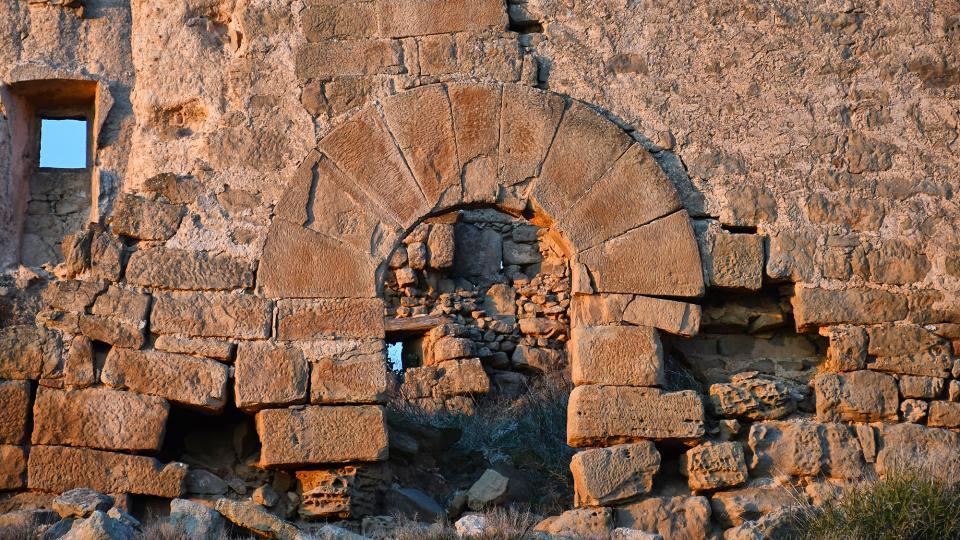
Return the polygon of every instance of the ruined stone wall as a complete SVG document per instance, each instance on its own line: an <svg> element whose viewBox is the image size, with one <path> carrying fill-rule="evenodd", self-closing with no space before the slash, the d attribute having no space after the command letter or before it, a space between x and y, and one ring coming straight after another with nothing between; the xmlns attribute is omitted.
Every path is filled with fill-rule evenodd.
<svg viewBox="0 0 960 540"><path fill-rule="evenodd" d="M302 518L371 513L391 443L382 406L390 388L384 315L432 315L416 291L400 293L395 270L412 269L407 241L423 220L483 205L531 222L562 245L559 259L570 262L570 340L536 345L568 353L575 389L570 399L569 444L583 450L573 459L576 509L543 525L546 530L595 533L618 525L686 538L776 525L755 519L787 506L793 481L816 503L923 450L955 460L960 452L960 9L932 2L796 3L358 0L0 1L0 77L5 85L31 80L84 79L99 82L96 114L100 125L90 188L92 225L65 240L62 264L19 269L15 263L0 282L0 489L56 492L82 485L106 492L236 498L265 483L297 495ZM239 444L213 490L172 456L164 436L182 410L256 419L252 446ZM18 191L17 101L5 90L0 108L0 261L16 263L29 193ZM481 393L492 372L458 354L453 397ZM267 504L286 518L295 514L298 504ZM408 253L407 263L389 261L398 245ZM613 467L626 473L617 479L599 473Z"/></svg>

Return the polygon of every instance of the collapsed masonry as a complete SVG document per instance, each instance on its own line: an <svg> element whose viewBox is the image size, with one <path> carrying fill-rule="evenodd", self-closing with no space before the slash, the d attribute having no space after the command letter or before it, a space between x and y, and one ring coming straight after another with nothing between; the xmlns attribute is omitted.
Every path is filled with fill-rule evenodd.
<svg viewBox="0 0 960 540"><path fill-rule="evenodd" d="M88 487L126 499L189 497L235 517L252 506L290 520L320 521L382 514L391 494L424 486L397 486L396 458L428 451L389 419L387 405L398 398L429 411L471 412L488 394L519 394L540 373L568 369L574 384L567 415L576 508L541 524L547 533L604 536L614 527L631 527L681 539L771 532L798 495L820 503L848 487L929 455L946 471L960 459L960 316L949 285L960 269L953 254L929 258L910 241L880 237L883 204L832 193L805 193L801 211L753 184L727 190L717 220L691 205L689 187L667 176L647 149L662 153L672 133L640 143L580 100L541 90L547 74L531 52L539 37L505 32L507 7L498 2L403 0L310 5L291 31L287 12L240 13L195 6L176 14L133 12L137 22L186 30L202 61L237 54L228 82L204 88L242 104L225 114L204 97L165 96L161 83L137 91L137 142L146 150L117 194L105 189L125 142L98 147L100 193L110 211L62 240L62 262L4 277L0 329L0 485L4 512L76 487ZM885 147L851 135L847 152L832 159L856 175L891 167ZM138 44L138 85L170 66L157 43ZM542 30L532 13L549 2L509 2L514 28ZM77 229L76 212L54 210L48 237ZM640 58L623 56L608 64L619 75L648 69ZM707 152L689 168L744 168ZM281 189L270 184L290 162L300 169ZM288 128L305 148L274 145ZM268 46L284 40L282 27L303 38L293 46ZM56 24L95 25L110 17L73 20L72 15ZM42 306L22 299L43 285ZM28 196L57 206L38 185ZM392 367L387 352L399 343L404 353ZM289 80L252 83L288 69ZM783 224L806 212L803 231ZM9 81L38 76L24 68ZM94 15L110 8L86 1ZM428 3L439 16L419 17Z"/></svg>

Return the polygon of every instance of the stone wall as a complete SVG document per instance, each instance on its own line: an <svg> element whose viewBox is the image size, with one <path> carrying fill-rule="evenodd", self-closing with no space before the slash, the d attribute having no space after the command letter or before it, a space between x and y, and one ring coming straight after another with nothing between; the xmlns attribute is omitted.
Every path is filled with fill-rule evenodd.
<svg viewBox="0 0 960 540"><path fill-rule="evenodd" d="M462 317L432 337L486 343L490 356L454 354L462 387L445 398L484 392L508 341L520 352L530 340L474 340L470 329L493 324L428 292L489 294L489 284L442 289L443 265L417 261L451 212L493 207L510 219L510 237L537 229L537 245L553 248L570 296L527 301L522 277L504 265L520 307L513 338L525 333L523 320L561 321L571 340L535 339L538 349L567 352L572 380L568 429L577 508L542 525L547 531L597 533L621 525L679 538L770 527L758 519L791 503L795 483L815 502L928 450L949 461L960 453L960 385L954 365L960 345L960 210L956 205L960 12L932 2L774 4L446 0L360 0L351 2L255 0L0 2L0 77L5 85L35 80L96 80L97 147L90 182L92 223L64 239L60 264L10 269L0 282L0 464L0 490L58 492L80 485L111 493L242 498L263 484L296 495L299 503L267 505L286 518L374 513L391 441L383 407L391 390L385 345L404 320L442 315ZM221 415L236 424L238 448L229 448L229 486L203 484L203 467L168 445L186 411ZM29 201L18 192L17 102L4 90L0 109L0 235L34 242L21 224ZM556 317L521 317L551 302L562 308ZM437 285L410 291L399 279L410 275ZM424 373L431 397L443 374Z"/></svg>

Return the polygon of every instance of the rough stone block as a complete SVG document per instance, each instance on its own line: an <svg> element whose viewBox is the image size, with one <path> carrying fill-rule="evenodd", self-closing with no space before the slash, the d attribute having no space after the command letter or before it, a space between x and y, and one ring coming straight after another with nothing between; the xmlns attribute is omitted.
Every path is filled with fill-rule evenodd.
<svg viewBox="0 0 960 540"><path fill-rule="evenodd" d="M13 445L21 444L26 436L31 408L31 384L27 381L0 381L0 444Z"/></svg>
<svg viewBox="0 0 960 540"><path fill-rule="evenodd" d="M253 287L254 282L253 273L250 263L240 258L221 253L213 253L157 247L138 250L132 254L128 263L125 277L128 282L134 285L164 289L199 290L229 290Z"/></svg>
<svg viewBox="0 0 960 540"><path fill-rule="evenodd" d="M654 295L690 297L702 295L705 289L701 268L699 251L688 216L685 211L680 211L628 232L581 253L578 259L587 267L597 292L628 293Z"/></svg>
<svg viewBox="0 0 960 540"><path fill-rule="evenodd" d="M18 490L24 488L26 484L27 462L26 452L24 448L19 446L0 444L0 491L13 490Z"/></svg>
<svg viewBox="0 0 960 540"><path fill-rule="evenodd" d="M533 527L535 531L542 532L554 537L567 538L608 538L612 527L613 518L611 509L602 507L594 508L578 508L564 512L557 516L548 517Z"/></svg>
<svg viewBox="0 0 960 540"><path fill-rule="evenodd" d="M903 375L899 377L899 387L902 398L912 398L935 399L941 395L946 386L944 378L921 376Z"/></svg>
<svg viewBox="0 0 960 540"><path fill-rule="evenodd" d="M927 417L930 407L928 402L916 399L903 399L900 404L901 417L903 421L911 423L922 423ZM942 413L948 411L940 411ZM948 417L945 421L949 421Z"/></svg>
<svg viewBox="0 0 960 540"><path fill-rule="evenodd" d="M748 473L742 446L736 442L724 442L713 444L704 444L688 450L686 454L686 473L690 489L696 491L721 489L737 486L747 481Z"/></svg>
<svg viewBox="0 0 960 540"><path fill-rule="evenodd" d="M215 361L184 355L154 351L136 351L114 347L107 356L101 374L101 379L104 384L117 389L127 389L138 393L162 397L170 401L213 411L221 410L225 406L229 368Z"/></svg>
<svg viewBox="0 0 960 540"><path fill-rule="evenodd" d="M575 102L564 114L547 157L543 164L541 174L533 188L532 195L538 205L550 216L560 216L575 205L602 175L608 171L630 146L632 139L618 126L587 107Z"/></svg>
<svg viewBox="0 0 960 540"><path fill-rule="evenodd" d="M703 404L695 391L667 392L652 388L588 385L575 388L571 394L568 409L567 438L569 446L578 447L632 442L642 439L694 439L702 436L705 432Z"/></svg>
<svg viewBox="0 0 960 540"><path fill-rule="evenodd" d="M194 337L231 337L252 339L269 337L272 318L272 304L268 300L248 295L221 293L163 293L155 296L155 305L150 319L151 331L158 334L184 335Z"/></svg>
<svg viewBox="0 0 960 540"><path fill-rule="evenodd" d="M809 478L818 477L846 480L860 479L866 472L864 454L861 449L861 437L851 426L835 423L823 424L809 421L797 422L779 422L760 422L752 425L748 437L748 443L751 450L750 469L755 476L780 475Z"/></svg>
<svg viewBox="0 0 960 540"><path fill-rule="evenodd" d="M307 40L311 42L320 42L333 39L374 37L377 33L377 24L375 4L371 2L346 1L335 3L322 3L318 5L310 5L301 14L301 27Z"/></svg>
<svg viewBox="0 0 960 540"><path fill-rule="evenodd" d="M151 299L148 294L111 284L103 293L98 295L90 311L94 315L117 318L128 321L138 322L147 320Z"/></svg>
<svg viewBox="0 0 960 540"><path fill-rule="evenodd" d="M762 285L764 266L764 238L758 235L720 233L714 236L707 260L709 278L711 286L730 288L740 288L752 290L759 290Z"/></svg>
<svg viewBox="0 0 960 540"><path fill-rule="evenodd" d="M311 362L310 391L310 403L315 404L351 404L382 403L386 400L389 377L383 352L375 353L359 353L325 356Z"/></svg>
<svg viewBox="0 0 960 540"><path fill-rule="evenodd" d="M258 412L256 416L256 426L262 445L260 465L268 467L296 466L312 464L381 461L388 458L388 441L385 415L383 409L378 406L310 406L290 409L269 409Z"/></svg>
<svg viewBox="0 0 960 540"><path fill-rule="evenodd" d="M264 407L285 406L305 403L307 399L309 376L309 366L300 349L289 345L269 343L241 343L238 348L235 371L235 399L237 407L245 411L255 411Z"/></svg>
<svg viewBox="0 0 960 540"><path fill-rule="evenodd" d="M570 466L574 480L576 506L607 506L651 491L654 476L659 472L661 461L660 455L653 443L648 441L642 441L634 444L626 444L605 448L598 448L581 451L574 455Z"/></svg>
<svg viewBox="0 0 960 540"><path fill-rule="evenodd" d="M416 181L410 172L383 120L375 110L369 109L334 130L321 141L319 148L372 199L389 212L402 227L410 227L418 219L429 212L432 205L425 199Z"/></svg>
<svg viewBox="0 0 960 540"><path fill-rule="evenodd" d="M713 518L722 525L726 527L736 526L771 512L795 505L796 501L794 494L788 489L782 486L772 484L752 487L747 487L735 490L718 492L713 495L711 500L712 514Z"/></svg>
<svg viewBox="0 0 960 540"><path fill-rule="evenodd" d="M796 399L785 384L778 380L751 372L733 376L730 383L712 384L709 389L709 403L717 416L737 417L750 420L775 419L784 417L795 411L797 406Z"/></svg>
<svg viewBox="0 0 960 540"><path fill-rule="evenodd" d="M79 312L85 312L94 302L97 296L103 291L105 284L101 282L69 280L70 281L52 281L43 292L43 299L47 306L59 310Z"/></svg>
<svg viewBox="0 0 960 540"><path fill-rule="evenodd" d="M916 464L934 463L937 465L928 469L937 478L948 481L955 477L955 472L960 466L960 434L953 431L912 424L883 425L879 430L880 449L876 459L876 472L882 476L902 471L904 467Z"/></svg>
<svg viewBox="0 0 960 540"><path fill-rule="evenodd" d="M506 85L503 92L498 172L504 186L511 186L538 175L543 161L551 144L565 107L565 102L558 96L522 86Z"/></svg>
<svg viewBox="0 0 960 540"><path fill-rule="evenodd" d="M127 194L120 194L115 201L112 214L107 220L115 233L121 235L140 240L167 240L176 233L184 212L183 206L148 200L138 196Z"/></svg>
<svg viewBox="0 0 960 540"><path fill-rule="evenodd" d="M133 321L111 317L95 315L79 315L79 328L81 333L89 339L121 347L136 349L142 348L146 340L144 335L146 326L145 321Z"/></svg>
<svg viewBox="0 0 960 540"><path fill-rule="evenodd" d="M589 327L582 326L575 328L571 345L572 357L572 376L574 384L604 384L628 386L658 386L664 383L663 360L663 348L656 330L652 328L624 326L601 326Z"/></svg>
<svg viewBox="0 0 960 540"><path fill-rule="evenodd" d="M828 351L826 366L829 371L841 372L862 370L866 368L867 358L867 334L863 328L852 326L829 327L826 331L829 336L830 344Z"/></svg>
<svg viewBox="0 0 960 540"><path fill-rule="evenodd" d="M442 86L430 85L416 90L400 93L385 99L381 103L387 123L429 204L434 205L437 201L460 202L460 165L454 136L450 103Z"/></svg>
<svg viewBox="0 0 960 540"><path fill-rule="evenodd" d="M302 81L335 77L398 74L403 73L402 49L399 43L391 40L366 39L364 40L328 41L321 43L308 43L298 48L295 57L295 68L297 77Z"/></svg>
<svg viewBox="0 0 960 540"><path fill-rule="evenodd" d="M15 380L36 380L54 373L60 368L62 348L60 340L56 334L45 329L32 326L10 326L0 330L0 379Z"/></svg>
<svg viewBox="0 0 960 540"><path fill-rule="evenodd" d="M460 32L471 29L493 28L503 30L507 23L507 12L501 0L378 0L378 23L380 36L396 38Z"/></svg>
<svg viewBox="0 0 960 540"><path fill-rule="evenodd" d="M359 466L349 465L343 467L327 469L297 471L296 475L301 501L298 512L302 519L314 519L320 517L334 517L346 518L353 516L373 515L377 511L378 501L377 492L382 489L384 480L382 466Z"/></svg>
<svg viewBox="0 0 960 540"><path fill-rule="evenodd" d="M922 351L915 354L907 354L900 356L878 356L868 363L867 368L874 370L897 374L945 378L949 376L952 370L953 362L951 355L947 350L940 351Z"/></svg>
<svg viewBox="0 0 960 540"><path fill-rule="evenodd" d="M233 357L234 344L225 340L209 338L191 338L169 335L159 335L154 342L154 347L158 350L173 353L187 354L212 358L228 361Z"/></svg>
<svg viewBox="0 0 960 540"><path fill-rule="evenodd" d="M582 251L627 231L679 210L681 206L676 189L647 151L641 145L633 145L595 185L578 201L562 213L559 219L560 227L573 244Z"/></svg>
<svg viewBox="0 0 960 540"><path fill-rule="evenodd" d="M322 300L282 300L277 303L277 338L283 340L307 340L327 337L383 339L384 335L383 318L384 306L380 299L324 299Z"/></svg>
<svg viewBox="0 0 960 540"><path fill-rule="evenodd" d="M185 464L175 462L163 465L154 458L88 449L53 446L33 446L30 451L28 463L28 489L59 493L81 487L87 487L103 493L127 493L172 498L181 496L188 468Z"/></svg>
<svg viewBox="0 0 960 540"><path fill-rule="evenodd" d="M99 449L134 452L159 450L163 441L169 410L167 402L160 398L113 390L102 387L68 391L39 387L34 408L34 424L31 441L35 445L74 446Z"/></svg>
<svg viewBox="0 0 960 540"><path fill-rule="evenodd" d="M830 290L815 288L798 287L792 301L796 323L799 330L803 331L817 327L844 324L871 324L905 319L909 312L908 297L877 289L857 288L841 290Z"/></svg>
<svg viewBox="0 0 960 540"><path fill-rule="evenodd" d="M895 379L888 375L871 371L855 371L841 374L822 374L815 379L817 419L824 422L850 421L855 422L870 422L881 421L896 422L898 417L899 393Z"/></svg>
<svg viewBox="0 0 960 540"><path fill-rule="evenodd" d="M960 428L960 403L945 401L931 401L929 407L929 414L927 422L928 426L933 427L956 428Z"/></svg>
<svg viewBox="0 0 960 540"><path fill-rule="evenodd" d="M616 527L628 527L633 529L658 533L666 538L690 540L708 538L711 526L711 508L708 500L704 497L692 497L679 496L675 497L653 497L615 509L614 522Z"/></svg>

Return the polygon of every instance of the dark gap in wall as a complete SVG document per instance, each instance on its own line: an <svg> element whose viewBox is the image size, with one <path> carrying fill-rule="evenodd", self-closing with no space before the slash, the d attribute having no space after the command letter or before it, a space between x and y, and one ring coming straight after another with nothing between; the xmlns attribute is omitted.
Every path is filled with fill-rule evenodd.
<svg viewBox="0 0 960 540"><path fill-rule="evenodd" d="M724 230L734 234L758 234L758 227L754 226L743 226L725 225L721 225L721 228Z"/></svg>

